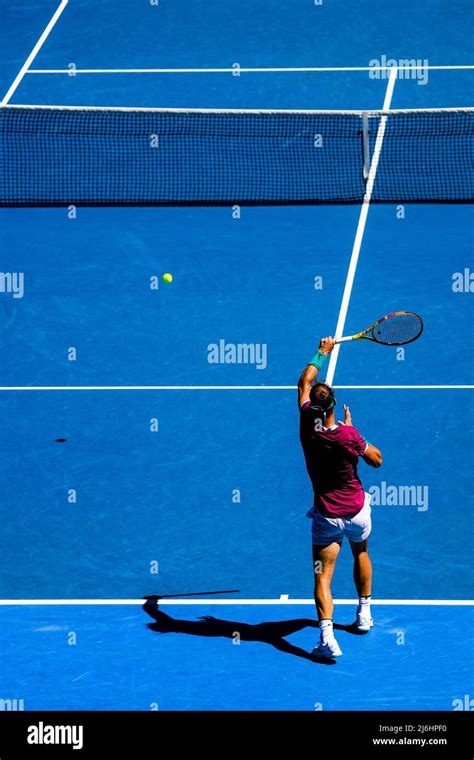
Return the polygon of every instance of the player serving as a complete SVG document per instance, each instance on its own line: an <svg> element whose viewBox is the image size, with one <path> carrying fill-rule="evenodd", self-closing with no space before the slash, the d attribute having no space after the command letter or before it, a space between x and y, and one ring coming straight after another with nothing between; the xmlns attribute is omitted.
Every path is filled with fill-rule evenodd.
<svg viewBox="0 0 474 760"><path fill-rule="evenodd" d="M302 373L298 383L298 398L300 413L300 437L308 472L314 491L313 507L307 514L312 520L313 563L315 576L314 596L320 625L320 641L312 653L319 657L331 658L343 655L333 633L333 600L331 592L331 582L344 535L349 539L354 559L354 579L359 598L355 626L361 632L369 631L373 624L370 608L372 568L368 550L368 540L371 530L370 495L364 492L357 470L359 456L372 467L379 467L382 463L381 451L364 439L353 425L349 408L344 404L344 420L336 424L334 411L336 400L332 388L324 382L314 382L319 371L336 342L331 336L321 339L317 353Z"/></svg>

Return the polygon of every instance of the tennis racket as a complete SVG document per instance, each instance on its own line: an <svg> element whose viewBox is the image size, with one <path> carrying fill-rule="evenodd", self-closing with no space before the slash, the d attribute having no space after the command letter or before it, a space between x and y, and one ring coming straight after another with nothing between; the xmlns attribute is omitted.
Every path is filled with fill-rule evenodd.
<svg viewBox="0 0 474 760"><path fill-rule="evenodd" d="M370 327L363 331L354 335L346 337L336 338L334 342L339 343L361 339L370 340L383 345L399 346L413 342L421 336L424 326L422 318L417 313L400 311L389 314L381 318Z"/></svg>

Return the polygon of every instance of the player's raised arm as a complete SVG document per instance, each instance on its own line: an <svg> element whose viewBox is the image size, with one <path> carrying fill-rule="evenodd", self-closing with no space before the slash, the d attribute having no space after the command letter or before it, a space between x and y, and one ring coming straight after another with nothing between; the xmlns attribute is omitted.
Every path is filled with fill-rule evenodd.
<svg viewBox="0 0 474 760"><path fill-rule="evenodd" d="M332 337L325 337L320 340L319 346L315 355L305 368L300 377L298 383L298 400L299 408L308 399L312 384L330 352L334 349L335 342Z"/></svg>

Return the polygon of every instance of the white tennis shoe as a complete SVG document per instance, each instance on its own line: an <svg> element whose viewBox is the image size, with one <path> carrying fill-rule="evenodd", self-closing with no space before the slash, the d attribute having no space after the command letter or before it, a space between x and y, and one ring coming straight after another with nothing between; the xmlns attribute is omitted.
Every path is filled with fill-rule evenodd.
<svg viewBox="0 0 474 760"><path fill-rule="evenodd" d="M314 648L312 652L313 656L326 658L330 659L341 656L342 652L336 640L333 638L332 640L324 644L321 641L318 646Z"/></svg>
<svg viewBox="0 0 474 760"><path fill-rule="evenodd" d="M358 631L362 632L366 632L370 630L373 626L373 619L362 612L357 612L356 615L355 627Z"/></svg>

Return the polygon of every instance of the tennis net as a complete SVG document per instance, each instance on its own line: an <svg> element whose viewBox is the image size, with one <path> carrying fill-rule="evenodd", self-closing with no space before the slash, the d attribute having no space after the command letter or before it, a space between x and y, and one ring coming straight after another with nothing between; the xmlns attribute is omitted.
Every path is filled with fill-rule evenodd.
<svg viewBox="0 0 474 760"><path fill-rule="evenodd" d="M364 199L369 181L372 202L468 202L473 200L473 156L474 108L452 109L373 111L239 111L171 109L136 109L9 105L0 107L0 206L121 205L242 205L325 203L359 203Z"/></svg>

